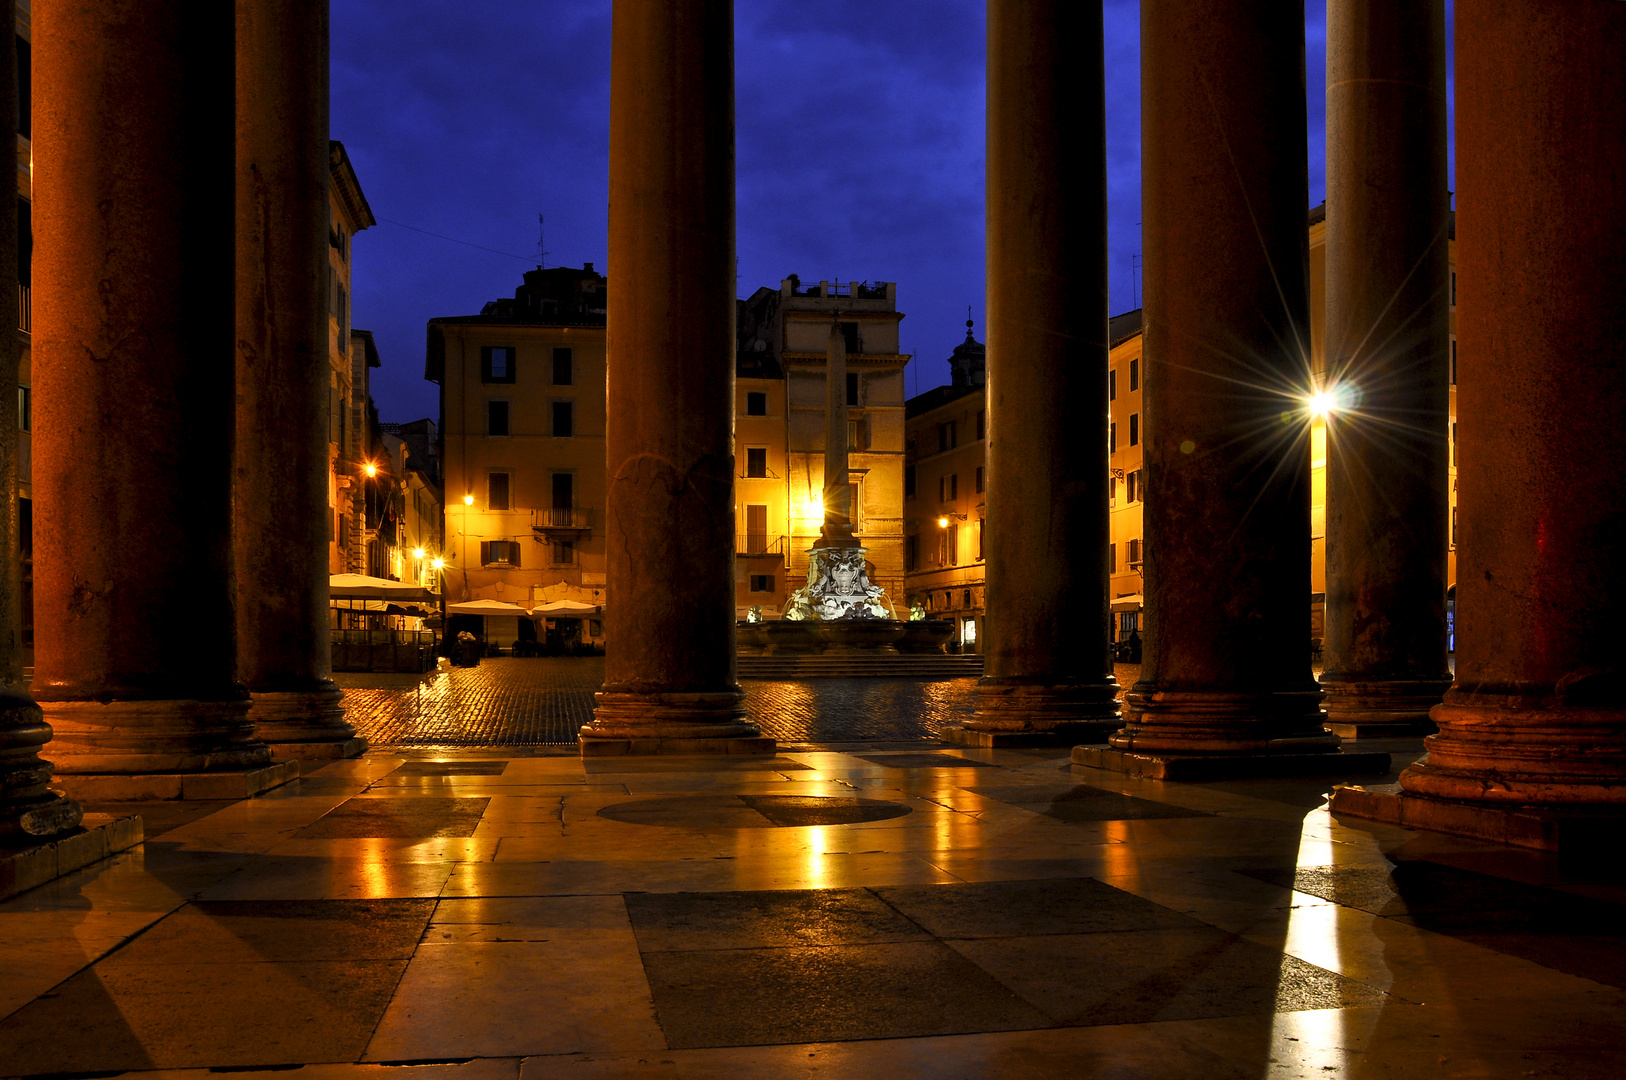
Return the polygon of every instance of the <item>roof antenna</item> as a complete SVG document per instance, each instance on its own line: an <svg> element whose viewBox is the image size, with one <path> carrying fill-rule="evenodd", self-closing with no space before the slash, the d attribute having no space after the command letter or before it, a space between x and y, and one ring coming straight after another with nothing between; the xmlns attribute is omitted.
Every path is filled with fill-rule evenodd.
<svg viewBox="0 0 1626 1080"><path fill-rule="evenodd" d="M538 269L541 269L545 267L547 252L545 248L545 216L539 212L538 216L539 228L539 237L537 245Z"/></svg>

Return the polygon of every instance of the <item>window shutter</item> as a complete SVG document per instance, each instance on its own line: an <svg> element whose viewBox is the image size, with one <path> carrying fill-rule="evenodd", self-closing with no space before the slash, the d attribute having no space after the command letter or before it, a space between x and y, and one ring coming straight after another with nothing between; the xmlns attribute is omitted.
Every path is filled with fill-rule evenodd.
<svg viewBox="0 0 1626 1080"><path fill-rule="evenodd" d="M487 541L480 541L480 560L482 565L491 563L491 542Z"/></svg>
<svg viewBox="0 0 1626 1080"><path fill-rule="evenodd" d="M521 565L521 553L523 545L521 543L510 541L508 545L511 565L518 569Z"/></svg>

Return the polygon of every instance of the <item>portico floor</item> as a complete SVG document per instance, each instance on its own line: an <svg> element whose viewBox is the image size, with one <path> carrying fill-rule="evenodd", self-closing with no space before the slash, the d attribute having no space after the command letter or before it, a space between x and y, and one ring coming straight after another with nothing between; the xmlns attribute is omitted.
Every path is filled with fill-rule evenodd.
<svg viewBox="0 0 1626 1080"><path fill-rule="evenodd" d="M1170 785L1071 767L1065 751L962 751L926 745L899 751L851 746L754 759L603 760L487 753L414 757L376 750L249 801L152 808L144 846L0 905L0 1075L285 1071L301 1078L782 1077L1616 1077L1626 1074L1626 885L1617 866L1571 867L1541 854L1328 816L1319 780ZM1404 765L1421 743L1390 745Z"/></svg>

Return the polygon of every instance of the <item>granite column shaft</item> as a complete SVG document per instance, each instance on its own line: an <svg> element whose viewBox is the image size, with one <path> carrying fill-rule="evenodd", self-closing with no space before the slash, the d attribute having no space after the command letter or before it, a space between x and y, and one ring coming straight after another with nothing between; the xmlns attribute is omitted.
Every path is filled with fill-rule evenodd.
<svg viewBox="0 0 1626 1080"><path fill-rule="evenodd" d="M83 813L78 804L50 787L53 767L38 754L53 735L38 706L23 688L20 564L11 554L20 550L18 492L19 430L17 409L0 407L0 541L7 556L0 564L0 847L54 836L79 824ZM19 360L17 216L3 213L0 217L0 403L16 401ZM16 143L16 50L8 45L0 50L0 139L9 146ZM12 43L16 34L14 5L0 5L0 42Z"/></svg>
<svg viewBox="0 0 1626 1080"><path fill-rule="evenodd" d="M1626 424L1626 258L1618 224L1626 214L1626 4L1595 0L1553 5L1533 0L1473 0L1456 6L1458 183L1458 338L1465 369L1459 381L1458 622L1455 684L1431 714L1440 731L1427 740L1428 758L1401 774L1403 789L1417 795L1475 802L1541 804L1626 802L1626 686L1617 627L1626 596L1626 476L1614 451Z"/></svg>
<svg viewBox="0 0 1626 1080"><path fill-rule="evenodd" d="M1448 687L1445 605L1448 537L1449 216L1443 0L1331 0L1328 7L1326 365L1324 386L1334 407L1327 417L1327 501L1326 672L1321 679L1331 729L1346 737L1432 730L1426 715Z"/></svg>
<svg viewBox="0 0 1626 1080"><path fill-rule="evenodd" d="M344 718L341 693L331 678L327 525L329 330L326 297L328 261L328 1L322 0L237 0L236 376L237 404L233 476L234 545L239 676L251 692L256 733L281 756L324 758L358 753L365 745Z"/></svg>
<svg viewBox="0 0 1626 1080"><path fill-rule="evenodd" d="M1144 0L1142 7L1143 230L1145 266L1143 421L1146 483L1144 519L1147 625L1141 678L1126 695L1127 723L1093 763L1173 778L1181 774L1163 757L1322 756L1337 749L1338 738L1323 731L1318 689L1310 670L1309 419L1303 405L1311 375L1308 295L1306 102L1302 5L1271 0Z"/></svg>
<svg viewBox="0 0 1626 1080"><path fill-rule="evenodd" d="M773 743L744 721L743 694L735 678L733 435L735 338L733 6L731 0L671 4L663 0L615 0L612 18L609 259L613 293L608 312L607 545L606 675L594 719L581 733L583 755L626 753L771 752Z"/></svg>
<svg viewBox="0 0 1626 1080"><path fill-rule="evenodd" d="M967 741L984 745L1028 741L1092 741L1119 727L1110 653L1107 552L1108 540L1106 173L1102 12L1099 5L1050 0L990 0L988 5L987 202L987 467L985 676L979 684L976 715L964 725Z"/></svg>
<svg viewBox="0 0 1626 1080"><path fill-rule="evenodd" d="M231 5L197 5L168 0L60 0L34 12L35 184L37 190L34 323L37 666L33 689L57 735L50 749L60 774L166 774L249 769L269 763L269 749L253 737L247 692L236 680L231 574L231 471L235 416L233 389L233 99L234 17Z"/></svg>

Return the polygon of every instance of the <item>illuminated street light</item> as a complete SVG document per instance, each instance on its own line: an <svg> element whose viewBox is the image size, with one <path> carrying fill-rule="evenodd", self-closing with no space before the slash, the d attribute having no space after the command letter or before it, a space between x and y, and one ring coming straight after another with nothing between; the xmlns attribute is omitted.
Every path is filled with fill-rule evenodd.
<svg viewBox="0 0 1626 1080"><path fill-rule="evenodd" d="M425 555L424 549L420 548L416 548L414 551L414 557L419 560L423 559Z"/></svg>
<svg viewBox="0 0 1626 1080"><path fill-rule="evenodd" d="M467 494L463 497L463 501L466 506L472 506L474 502L474 496L471 494Z"/></svg>
<svg viewBox="0 0 1626 1080"><path fill-rule="evenodd" d="M947 528L949 524L949 520L946 516L938 518L938 524L940 528Z"/></svg>
<svg viewBox="0 0 1626 1080"><path fill-rule="evenodd" d="M1355 394L1352 388L1346 385L1341 384L1319 390L1311 394L1305 401L1306 410L1315 418L1325 419L1335 413L1349 410L1354 404Z"/></svg>
<svg viewBox="0 0 1626 1080"><path fill-rule="evenodd" d="M446 562L441 558L434 558L431 563L431 567L436 570L440 570L444 568Z"/></svg>
<svg viewBox="0 0 1626 1080"><path fill-rule="evenodd" d="M376 477L378 470L377 464L369 462L364 465L364 472L369 478Z"/></svg>

